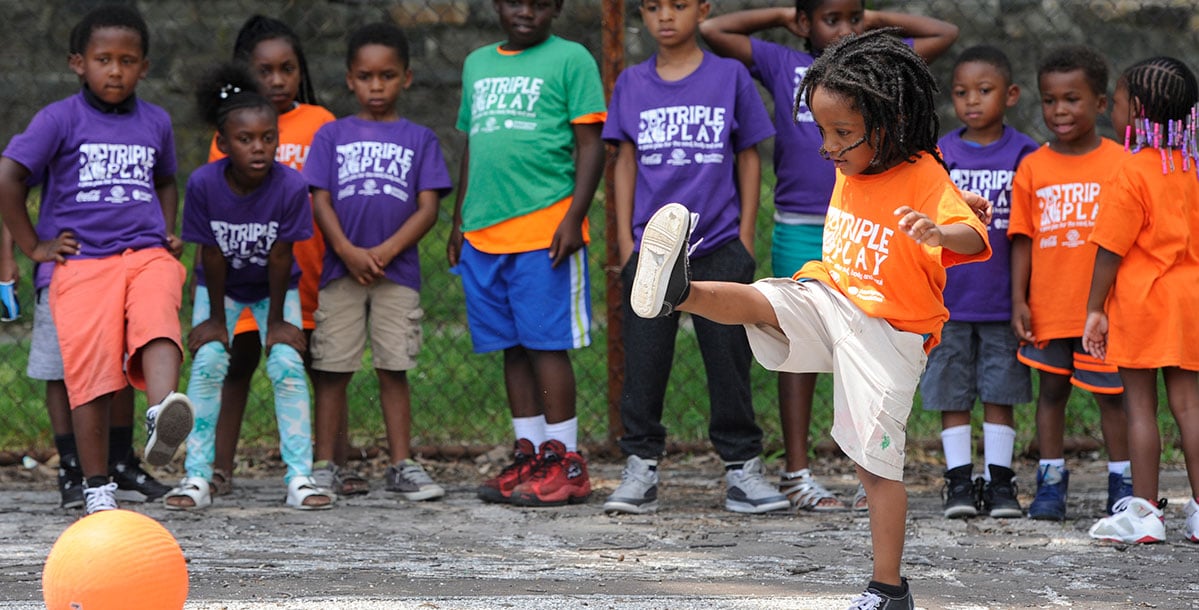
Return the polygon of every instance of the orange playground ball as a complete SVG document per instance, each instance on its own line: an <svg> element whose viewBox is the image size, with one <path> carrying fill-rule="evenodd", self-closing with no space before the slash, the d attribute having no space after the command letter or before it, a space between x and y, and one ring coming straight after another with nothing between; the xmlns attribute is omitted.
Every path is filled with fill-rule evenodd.
<svg viewBox="0 0 1199 610"><path fill-rule="evenodd" d="M125 510L108 510L93 514L77 521L62 533L52 548L44 566L42 585L47 610L175 610L183 608L188 592L188 576L186 563L180 547L170 532L151 517Z"/></svg>

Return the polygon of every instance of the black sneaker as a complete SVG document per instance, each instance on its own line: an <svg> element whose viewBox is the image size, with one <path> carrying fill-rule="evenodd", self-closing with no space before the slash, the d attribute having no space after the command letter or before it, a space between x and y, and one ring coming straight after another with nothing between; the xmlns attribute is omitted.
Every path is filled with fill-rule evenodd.
<svg viewBox="0 0 1199 610"><path fill-rule="evenodd" d="M850 610L914 610L915 606L911 591L906 579L901 580L905 593L898 597L893 597L883 593L873 586L868 586L865 592L851 602Z"/></svg>
<svg viewBox="0 0 1199 610"><path fill-rule="evenodd" d="M1017 498L1018 490L1014 479L1015 475L1012 469L993 464L989 464L988 468L992 479L983 486L981 497L982 511L992 517L997 518L1017 518L1023 516L1022 508Z"/></svg>
<svg viewBox="0 0 1199 610"><path fill-rule="evenodd" d="M649 220L643 233L630 299L631 308L636 315L643 318L667 317L689 295L690 273L688 258L689 246L688 242L693 225L691 212L680 203L668 203L658 210Z"/></svg>
<svg viewBox="0 0 1199 610"><path fill-rule="evenodd" d="M945 471L945 482L942 493L944 501L944 516L951 519L977 516L978 512L977 506L978 490L972 475L972 465L968 464Z"/></svg>
<svg viewBox="0 0 1199 610"><path fill-rule="evenodd" d="M110 477L118 486L115 494L116 500L131 502L146 502L160 499L170 491L172 487L162 484L142 469L140 460L133 454L127 460L110 465Z"/></svg>
<svg viewBox="0 0 1199 610"><path fill-rule="evenodd" d="M58 470L58 486L61 498L61 507L70 509L79 508L84 505L84 486L82 472L76 455L68 455L61 458Z"/></svg>

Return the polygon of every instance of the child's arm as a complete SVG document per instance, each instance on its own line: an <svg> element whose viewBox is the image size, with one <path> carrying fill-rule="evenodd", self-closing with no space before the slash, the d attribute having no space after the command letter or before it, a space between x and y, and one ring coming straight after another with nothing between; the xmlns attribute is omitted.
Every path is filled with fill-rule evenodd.
<svg viewBox="0 0 1199 610"><path fill-rule="evenodd" d="M19 269L16 262L14 254L14 242L11 234L6 225L0 224L0 282L11 282L16 283L19 279Z"/></svg>
<svg viewBox="0 0 1199 610"><path fill-rule="evenodd" d="M464 147L460 167L460 171L452 218L452 224L447 243L447 259L451 268L458 264L464 239L461 229L462 221L462 206L468 185L469 147L469 141Z"/></svg>
<svg viewBox="0 0 1199 610"><path fill-rule="evenodd" d="M417 210L401 226L393 235L378 245L367 250L381 267L385 267L398 255L409 248L415 247L434 225L436 221L440 198L436 190L422 190L417 195Z"/></svg>
<svg viewBox="0 0 1199 610"><path fill-rule="evenodd" d="M224 303L226 292L225 286L227 270L227 262L219 247L211 245L200 245L200 251L210 306L209 318L194 327L188 337L188 348L193 354L202 346L211 342L218 342L224 346L229 347L229 337Z"/></svg>
<svg viewBox="0 0 1199 610"><path fill-rule="evenodd" d="M614 186L613 194L619 257L622 268L628 261L635 247L632 223L637 172L636 159L637 153L635 143L623 140L619 145L614 166L613 177Z"/></svg>
<svg viewBox="0 0 1199 610"><path fill-rule="evenodd" d="M913 39L913 47L917 54L929 62L944 54L958 37L959 29L956 25L929 17L897 12L866 10L863 20L867 30L889 27L898 27L902 35Z"/></svg>
<svg viewBox="0 0 1199 610"><path fill-rule="evenodd" d="M959 254L970 255L982 252L986 247L986 241L973 227L963 223L955 223L938 225L928 216L915 210L909 206L901 206L893 212L900 217L898 224L900 229L919 244L944 248Z"/></svg>
<svg viewBox="0 0 1199 610"><path fill-rule="evenodd" d="M294 259L292 250L293 244L289 242L276 241L272 246L268 256L268 274L269 304L267 322L267 332L264 347L268 356L273 345L283 343L302 353L306 350L306 337L301 329L286 321L284 317L284 304L289 286Z"/></svg>
<svg viewBox="0 0 1199 610"><path fill-rule="evenodd" d="M1122 257L1100 246L1097 250L1089 295L1087 302L1087 315L1082 340L1084 349L1093 357L1104 360L1106 355L1106 343L1108 328L1108 318L1105 311L1105 303L1111 288L1114 283L1118 269L1122 261Z"/></svg>
<svg viewBox="0 0 1199 610"><path fill-rule="evenodd" d="M1012 281L1011 289L1012 307L1012 318L1011 322L1014 333L1021 340L1030 343L1035 343L1036 339L1031 330L1031 313L1028 303L1028 290L1031 273L1031 236L1017 234L1011 236L1010 254Z"/></svg>
<svg viewBox="0 0 1199 610"><path fill-rule="evenodd" d="M574 132L576 144L576 176L572 202L565 216L554 233L549 252L552 261L551 266L556 267L584 245L582 233L582 224L587 214L603 171L605 151L601 135L602 123L576 123L571 125Z"/></svg>
<svg viewBox="0 0 1199 610"><path fill-rule="evenodd" d="M27 181L31 175L26 167L7 157L0 157L0 217L11 232L15 244L31 259L36 262L56 262L63 265L67 262L65 257L79 253L79 244L72 231L62 231L54 240L39 240L26 207L26 199L28 195Z"/></svg>
<svg viewBox="0 0 1199 610"><path fill-rule="evenodd" d="M311 190L315 221L325 236L327 244L344 263L351 276L362 285L368 285L383 275L383 267L368 250L354 245L344 233L333 207L330 191L322 189L315 188Z"/></svg>
<svg viewBox="0 0 1199 610"><path fill-rule="evenodd" d="M716 54L736 59L748 67L753 65L751 34L776 27L783 27L799 38L805 37L799 30L794 6L786 7L753 9L733 12L708 19L700 23L699 33Z"/></svg>
<svg viewBox="0 0 1199 610"><path fill-rule="evenodd" d="M750 146L737 153L735 162L739 196L740 200L740 219L739 236L748 253L753 257L755 253L754 244L757 218L760 200L761 161L756 146Z"/></svg>
<svg viewBox="0 0 1199 610"><path fill-rule="evenodd" d="M166 230L166 243L168 251L177 259L182 255L184 243L177 233L176 225L178 210L178 195L176 177L172 176L155 177L155 190L162 208Z"/></svg>

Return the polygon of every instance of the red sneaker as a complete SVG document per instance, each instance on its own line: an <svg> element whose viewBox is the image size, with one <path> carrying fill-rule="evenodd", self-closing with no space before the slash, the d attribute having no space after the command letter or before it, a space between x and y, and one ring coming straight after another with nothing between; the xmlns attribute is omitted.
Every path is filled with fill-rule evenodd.
<svg viewBox="0 0 1199 610"><path fill-rule="evenodd" d="M554 506L586 502L591 490L586 462L582 456L576 452L567 452L563 443L556 440L549 440L541 445L541 451L537 466L528 481L517 486L510 495L512 504L535 507Z"/></svg>
<svg viewBox="0 0 1199 610"><path fill-rule="evenodd" d="M518 439L514 444L514 462L505 468L495 477L484 481L478 490L477 494L480 499L487 502L502 503L508 503L513 490L520 484L528 480L537 462L536 449L528 439Z"/></svg>

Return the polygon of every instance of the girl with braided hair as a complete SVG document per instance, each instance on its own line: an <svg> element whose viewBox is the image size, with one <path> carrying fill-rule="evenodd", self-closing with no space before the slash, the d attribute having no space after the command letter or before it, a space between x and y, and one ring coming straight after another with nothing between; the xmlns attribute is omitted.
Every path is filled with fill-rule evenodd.
<svg viewBox="0 0 1199 610"><path fill-rule="evenodd" d="M798 94L811 110L822 135L821 155L838 169L823 235L822 260L809 262L791 278L768 278L749 285L725 282L690 282L687 254L691 219L687 208L673 203L660 209L646 226L631 296L632 310L644 317L662 316L679 309L724 324L744 324L755 358L768 369L798 373L833 373L834 394L833 438L853 461L868 495L874 563L872 581L851 607L860 610L911 610L915 605L906 580L900 574L907 505L903 476L906 421L928 350L938 342L941 326L949 316L942 299L946 267L990 257L987 230L971 207L990 211L985 200L972 194L969 205L953 183L937 151L936 83L921 57L889 31L878 30L838 41L813 63Z"/></svg>
<svg viewBox="0 0 1199 610"><path fill-rule="evenodd" d="M1089 531L1093 538L1128 543L1164 542L1164 500L1157 500L1161 444L1156 415L1158 368L1164 376L1167 402L1179 428L1192 496L1184 507L1186 539L1199 543L1199 373L1199 331L1191 320L1199 299L1199 208L1199 181L1196 176L1199 88L1194 73L1179 60L1157 56L1129 67L1118 80L1113 98L1112 120L1117 136L1122 136L1128 155L1104 190L1103 199L1089 240L1098 246L1089 293L1083 343L1090 354L1117 366L1125 391L1133 495L1117 501L1112 515L1097 522Z"/></svg>

